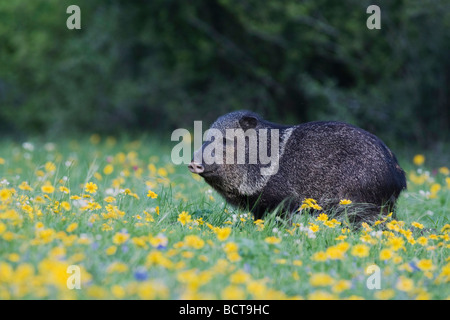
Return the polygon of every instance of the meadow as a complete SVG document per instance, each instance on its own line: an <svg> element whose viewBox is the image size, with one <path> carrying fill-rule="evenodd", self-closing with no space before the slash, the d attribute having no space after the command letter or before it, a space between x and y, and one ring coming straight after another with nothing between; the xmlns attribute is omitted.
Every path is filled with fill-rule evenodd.
<svg viewBox="0 0 450 320"><path fill-rule="evenodd" d="M4 141L0 143L0 299L383 299L449 299L450 261L449 255L450 163L442 163L435 167L428 167L427 160L422 153L399 161L407 172L408 190L400 197L396 214L356 228L324 211L319 215L308 214L312 207L321 206L310 199L305 199L301 210L291 219L282 219L274 213L256 221L249 212L232 208L199 177L191 174L184 165L174 166L170 159L170 145L164 146L147 138L132 140L94 135L87 139L76 140L64 139L54 142L33 141L22 143ZM368 287L367 281L372 275L374 264L379 272L379 288ZM70 266L75 266L79 272L80 289L70 288L72 272ZM348 202L342 199L342 207Z"/></svg>

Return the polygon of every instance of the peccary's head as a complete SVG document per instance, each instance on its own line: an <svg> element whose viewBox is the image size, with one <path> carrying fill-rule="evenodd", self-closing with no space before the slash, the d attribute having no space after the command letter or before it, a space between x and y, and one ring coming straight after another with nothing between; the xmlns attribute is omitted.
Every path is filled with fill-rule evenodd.
<svg viewBox="0 0 450 320"><path fill-rule="evenodd" d="M236 111L219 117L205 133L203 146L195 151L192 161L188 167L191 172L199 174L208 183L232 203L236 204L237 198L247 195L254 195L261 191L269 178L278 171L278 165L285 139L290 135L292 128L275 124L264 120L258 115L249 111Z"/></svg>

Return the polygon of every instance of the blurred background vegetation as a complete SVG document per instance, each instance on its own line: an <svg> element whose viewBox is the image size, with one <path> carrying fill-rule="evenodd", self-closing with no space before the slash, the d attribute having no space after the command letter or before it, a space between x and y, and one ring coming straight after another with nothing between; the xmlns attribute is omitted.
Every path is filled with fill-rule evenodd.
<svg viewBox="0 0 450 320"><path fill-rule="evenodd" d="M292 124L316 120L338 120L350 122L376 134L390 143L428 147L448 141L450 120L450 2L446 0L373 1L349 0L342 1L320 0L195 0L191 1L169 0L136 1L122 0L9 0L0 2L0 134L14 136L43 134L50 135L74 135L94 132L104 134L155 132L168 132L178 127L191 128L193 120L205 120L208 124L222 114L238 109L249 109L260 113L270 120ZM75 4L81 8L81 30L70 30L66 28L67 6ZM381 7L381 30L368 30L366 8L373 3Z"/></svg>

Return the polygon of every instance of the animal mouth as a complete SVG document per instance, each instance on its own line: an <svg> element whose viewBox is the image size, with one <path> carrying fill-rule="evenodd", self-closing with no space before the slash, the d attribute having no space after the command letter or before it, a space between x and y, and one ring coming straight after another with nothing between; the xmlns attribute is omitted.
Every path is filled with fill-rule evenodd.
<svg viewBox="0 0 450 320"><path fill-rule="evenodd" d="M207 171L203 171L202 173L198 174L203 177L207 177L213 175L216 170L211 170Z"/></svg>

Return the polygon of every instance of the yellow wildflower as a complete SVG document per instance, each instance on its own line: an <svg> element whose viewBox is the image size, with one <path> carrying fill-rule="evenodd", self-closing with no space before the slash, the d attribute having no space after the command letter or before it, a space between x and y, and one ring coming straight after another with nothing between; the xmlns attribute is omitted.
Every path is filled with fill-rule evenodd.
<svg viewBox="0 0 450 320"><path fill-rule="evenodd" d="M107 248L106 251L105 251L107 255L112 255L116 253L117 249L117 247L115 246L111 246Z"/></svg>
<svg viewBox="0 0 450 320"><path fill-rule="evenodd" d="M388 260L392 258L393 256L393 254L391 250L389 249L382 249L380 252L379 256L380 260Z"/></svg>
<svg viewBox="0 0 450 320"><path fill-rule="evenodd" d="M336 293L339 293L343 291L347 290L351 288L351 282L347 280L340 280L334 284L332 288L332 291Z"/></svg>
<svg viewBox="0 0 450 320"><path fill-rule="evenodd" d="M113 165L109 164L108 164L104 167L103 172L105 175L109 175L113 173L114 169Z"/></svg>
<svg viewBox="0 0 450 320"><path fill-rule="evenodd" d="M42 192L50 194L54 192L55 188L51 185L50 184L46 184L41 187L41 190Z"/></svg>
<svg viewBox="0 0 450 320"><path fill-rule="evenodd" d="M147 197L154 199L156 199L158 196L156 193L151 190L149 190L147 194Z"/></svg>
<svg viewBox="0 0 450 320"><path fill-rule="evenodd" d="M27 182L23 181L25 182L23 182L19 185L19 189L26 191L33 191L33 189L29 186Z"/></svg>
<svg viewBox="0 0 450 320"><path fill-rule="evenodd" d="M312 257L312 260L315 261L326 261L328 256L326 252L320 251L319 252L315 252Z"/></svg>
<svg viewBox="0 0 450 320"><path fill-rule="evenodd" d="M431 259L423 259L417 262L419 263L416 264L419 269L423 271L429 271L434 269L433 263L432 263Z"/></svg>
<svg viewBox="0 0 450 320"><path fill-rule="evenodd" d="M192 221L191 216L191 215L187 214L189 213L184 211L180 214L179 215L177 221L181 221L180 222L183 226L188 223Z"/></svg>
<svg viewBox="0 0 450 320"><path fill-rule="evenodd" d="M95 194L97 191L98 187L95 183L91 182L87 182L89 183L86 183L85 188L85 192L92 193L90 194Z"/></svg>
<svg viewBox="0 0 450 320"><path fill-rule="evenodd" d="M67 232L72 232L78 228L78 223L74 222L75 223L71 223L66 229Z"/></svg>
<svg viewBox="0 0 450 320"><path fill-rule="evenodd" d="M391 246L392 250L396 251L402 248L403 248L404 242L404 240L402 238L394 236L388 240L388 242Z"/></svg>
<svg viewBox="0 0 450 320"><path fill-rule="evenodd" d="M129 234L125 233L117 232L113 237L113 243L117 245L120 245L127 241L130 236Z"/></svg>
<svg viewBox="0 0 450 320"><path fill-rule="evenodd" d="M310 284L315 287L320 286L327 286L331 285L335 282L333 277L325 273L316 273L311 276L309 280Z"/></svg>
<svg viewBox="0 0 450 320"><path fill-rule="evenodd" d="M381 300L387 300L392 299L395 295L395 291L392 289L387 289L383 290L377 291L374 293L375 298Z"/></svg>
<svg viewBox="0 0 450 320"><path fill-rule="evenodd" d="M423 229L424 226L421 224L417 222L412 222L411 225L416 228L421 229Z"/></svg>
<svg viewBox="0 0 450 320"><path fill-rule="evenodd" d="M421 154L416 154L418 155L415 155L413 159L413 163L418 166L420 166L424 164L425 160L425 156Z"/></svg>
<svg viewBox="0 0 450 320"><path fill-rule="evenodd" d="M348 205L352 203L352 201L348 199L344 199L340 200L339 204L342 205Z"/></svg>
<svg viewBox="0 0 450 320"><path fill-rule="evenodd" d="M267 243L272 244L276 244L280 243L282 239L274 236L270 236L272 237L266 237L264 241Z"/></svg>
<svg viewBox="0 0 450 320"><path fill-rule="evenodd" d="M363 244L359 244L354 246L353 247L351 253L354 256L361 257L359 258L367 257L369 254L370 249L367 245Z"/></svg>
<svg viewBox="0 0 450 320"><path fill-rule="evenodd" d="M410 291L414 288L414 283L412 279L407 278L403 276L400 276L396 284L396 288L401 291L409 292Z"/></svg>
<svg viewBox="0 0 450 320"><path fill-rule="evenodd" d="M423 246L427 245L428 241L429 240L425 237L422 236L417 239L417 243L418 243Z"/></svg>
<svg viewBox="0 0 450 320"><path fill-rule="evenodd" d="M310 225L309 230L310 230L315 233L315 232L319 231L320 227L319 229L319 226L313 223L310 223Z"/></svg>
<svg viewBox="0 0 450 320"><path fill-rule="evenodd" d="M200 249L204 247L205 242L199 237L195 235L188 235L184 237L184 242L187 247L190 247L196 249Z"/></svg>
<svg viewBox="0 0 450 320"><path fill-rule="evenodd" d="M221 295L222 299L227 300L241 300L245 299L246 295L244 290L241 288L235 285L231 285L222 290Z"/></svg>
<svg viewBox="0 0 450 320"><path fill-rule="evenodd" d="M220 228L216 230L215 231L215 232L219 241L224 241L228 238L231 233L232 229L231 227L222 227L224 228Z"/></svg>

